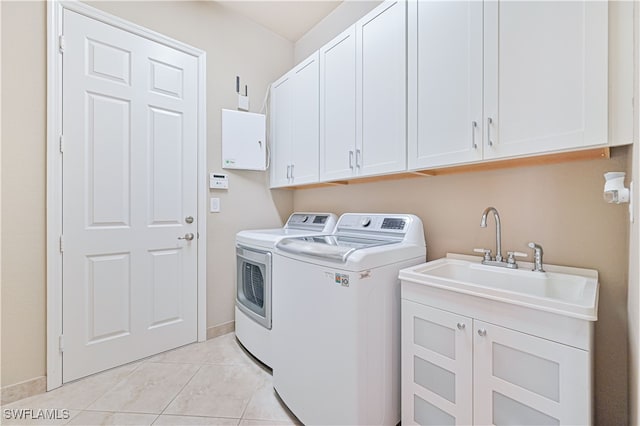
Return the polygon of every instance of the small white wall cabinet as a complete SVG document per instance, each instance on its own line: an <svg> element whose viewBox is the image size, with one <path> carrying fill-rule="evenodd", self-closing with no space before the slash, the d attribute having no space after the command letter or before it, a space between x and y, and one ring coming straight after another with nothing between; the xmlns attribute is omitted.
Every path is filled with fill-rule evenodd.
<svg viewBox="0 0 640 426"><path fill-rule="evenodd" d="M495 424L500 425L528 424L543 425L578 424L591 424L591 357L588 344L584 348L549 340L548 335L540 337L531 334L531 330L511 329L516 322L509 319L509 309L487 306L469 299L456 307L455 298L442 296L447 310L426 305L440 303L437 290L423 299L419 292L407 291L403 282L402 317L402 424L443 425ZM499 325L461 314L466 306L477 307L475 315L492 317ZM545 327L564 326L563 321L555 322L552 318L543 316L534 320ZM508 312L503 317L495 312Z"/></svg>
<svg viewBox="0 0 640 426"><path fill-rule="evenodd" d="M409 107L408 168L415 169L456 164L481 160L552 152L607 144L608 66L608 2L577 1L573 2L523 2L501 1L473 2L429 2L413 1L408 3L408 103Z"/></svg>
<svg viewBox="0 0 640 426"><path fill-rule="evenodd" d="M350 177L374 175L406 170L406 3L401 1L386 1L333 40L320 49L320 181L327 181Z"/></svg>
<svg viewBox="0 0 640 426"><path fill-rule="evenodd" d="M319 57L316 52L278 80L273 83L271 93L271 136L272 146L271 187L279 187L291 185L299 185L317 182L319 177Z"/></svg>

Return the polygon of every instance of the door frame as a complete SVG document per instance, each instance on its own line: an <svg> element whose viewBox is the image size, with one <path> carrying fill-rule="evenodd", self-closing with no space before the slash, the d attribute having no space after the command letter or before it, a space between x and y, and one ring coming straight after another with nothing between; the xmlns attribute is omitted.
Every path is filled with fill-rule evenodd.
<svg viewBox="0 0 640 426"><path fill-rule="evenodd" d="M62 223L63 205L62 200L62 57L61 36L63 28L63 13L66 9L172 48L195 57L198 63L197 137L198 153L197 168L198 184L197 195L198 199L197 280L197 331L198 341L206 341L206 295L207 201L208 197L206 151L206 52L76 1L55 0L47 2L47 115L46 154L47 158L46 197L46 262L47 318L46 357L47 391L62 386L62 365L61 338L63 330L62 317L62 292L63 286L62 263Z"/></svg>

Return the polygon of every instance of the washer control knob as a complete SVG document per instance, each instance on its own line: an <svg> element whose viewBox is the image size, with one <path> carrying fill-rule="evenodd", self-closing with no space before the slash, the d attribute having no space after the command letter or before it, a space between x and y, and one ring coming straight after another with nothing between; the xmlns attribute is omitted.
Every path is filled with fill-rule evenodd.
<svg viewBox="0 0 640 426"><path fill-rule="evenodd" d="M364 227L368 227L371 223L371 219L370 217L366 217L361 220L361 226Z"/></svg>
<svg viewBox="0 0 640 426"><path fill-rule="evenodd" d="M302 223L306 223L309 219L309 216L304 216L302 220Z"/></svg>

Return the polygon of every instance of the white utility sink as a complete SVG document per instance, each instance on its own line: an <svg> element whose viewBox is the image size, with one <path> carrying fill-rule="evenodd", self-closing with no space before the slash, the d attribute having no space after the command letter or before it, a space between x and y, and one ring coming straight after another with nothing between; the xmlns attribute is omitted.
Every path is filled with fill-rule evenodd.
<svg viewBox="0 0 640 426"><path fill-rule="evenodd" d="M532 272L530 263L518 262L520 269L514 269L482 265L480 257L449 254L444 258L405 269L400 272L400 279L430 286L513 304L590 321L597 321L598 292L599 288L597 271L551 265L544 265L546 272Z"/></svg>

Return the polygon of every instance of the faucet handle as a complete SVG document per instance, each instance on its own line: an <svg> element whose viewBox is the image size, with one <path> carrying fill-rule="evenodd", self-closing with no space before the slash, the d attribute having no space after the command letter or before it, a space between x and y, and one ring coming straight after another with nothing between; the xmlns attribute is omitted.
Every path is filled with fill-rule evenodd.
<svg viewBox="0 0 640 426"><path fill-rule="evenodd" d="M483 253L484 255L484 260L486 261L490 261L492 260L491 251L490 249L478 248L474 248L473 251L477 253Z"/></svg>
<svg viewBox="0 0 640 426"><path fill-rule="evenodd" d="M527 257L529 256L525 253L516 251L508 251L507 254L508 255L507 262L509 264L515 264L515 257Z"/></svg>

